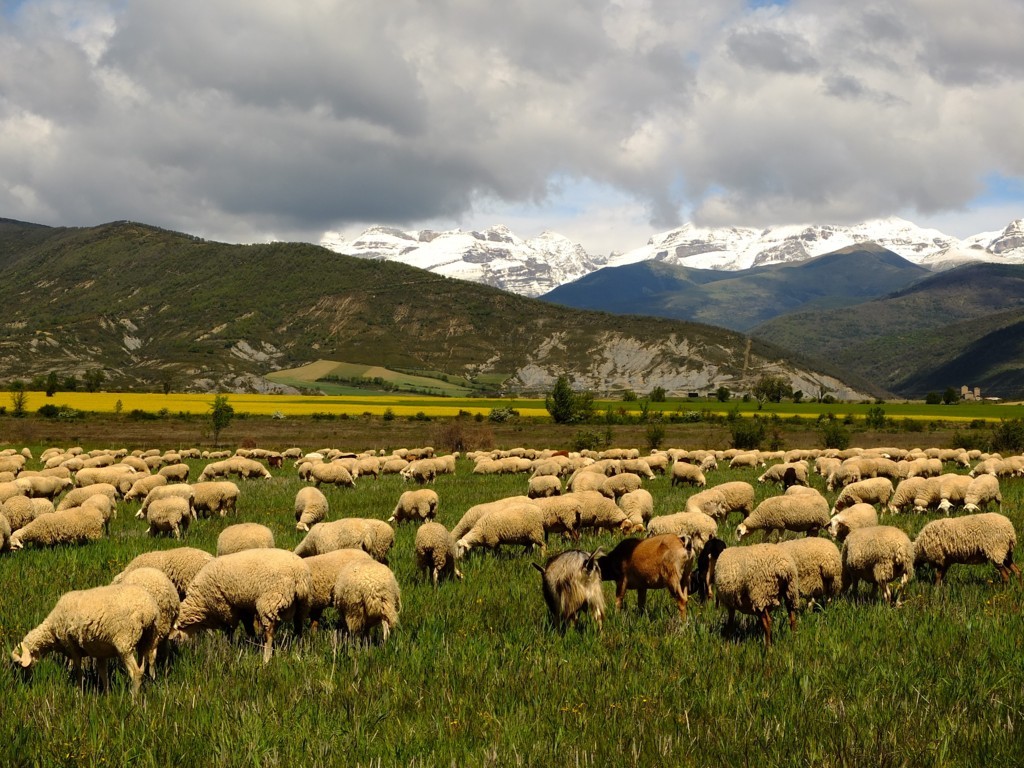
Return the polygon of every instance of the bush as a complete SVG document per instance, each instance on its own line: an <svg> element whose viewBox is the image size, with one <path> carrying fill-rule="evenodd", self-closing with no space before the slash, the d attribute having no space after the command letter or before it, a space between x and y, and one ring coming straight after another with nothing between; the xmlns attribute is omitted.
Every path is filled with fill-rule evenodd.
<svg viewBox="0 0 1024 768"><path fill-rule="evenodd" d="M587 450L600 451L607 447L609 443L601 433L591 430L579 430L574 435L570 444L572 451L578 451Z"/></svg>
<svg viewBox="0 0 1024 768"><path fill-rule="evenodd" d="M139 421L150 421L159 420L157 414L140 409L132 409L127 416L130 420Z"/></svg>
<svg viewBox="0 0 1024 768"><path fill-rule="evenodd" d="M832 449L843 450L850 446L850 433L842 424L833 418L824 420L819 427L819 431L823 447L827 449Z"/></svg>
<svg viewBox="0 0 1024 768"><path fill-rule="evenodd" d="M666 391L663 387L659 386L652 389L649 398L651 402L666 402Z"/></svg>
<svg viewBox="0 0 1024 768"><path fill-rule="evenodd" d="M394 411L389 407L385 409L382 415L382 420L386 422L394 421L395 417Z"/></svg>
<svg viewBox="0 0 1024 768"><path fill-rule="evenodd" d="M648 449L653 450L660 448L665 436L665 426L660 422L652 422L648 424L645 433L646 441Z"/></svg>
<svg viewBox="0 0 1024 768"><path fill-rule="evenodd" d="M731 422L730 430L733 448L748 450L759 449L766 436L766 428L761 418L756 416L750 419L744 418L734 418Z"/></svg>
<svg viewBox="0 0 1024 768"><path fill-rule="evenodd" d="M59 413L59 408L53 404L46 404L37 409L37 415L45 418L56 419Z"/></svg>
<svg viewBox="0 0 1024 768"><path fill-rule="evenodd" d="M942 403L942 397L939 393L935 392L928 392L925 398L925 403L929 405L936 405Z"/></svg>
<svg viewBox="0 0 1024 768"><path fill-rule="evenodd" d="M886 421L884 409L876 405L868 410L865 420L866 426L870 429L879 430L884 429Z"/></svg>
<svg viewBox="0 0 1024 768"><path fill-rule="evenodd" d="M625 402L634 402L638 400L638 395L634 390L630 389L625 389L622 394L622 400Z"/></svg>
<svg viewBox="0 0 1024 768"><path fill-rule="evenodd" d="M565 424L583 422L589 419L593 410L593 395L589 392L573 392L568 376L563 375L558 377L553 389L545 398L545 406L555 423Z"/></svg>
<svg viewBox="0 0 1024 768"><path fill-rule="evenodd" d="M518 418L520 415L517 410L510 407L492 408L487 417L488 421L494 423L506 423Z"/></svg>
<svg viewBox="0 0 1024 768"><path fill-rule="evenodd" d="M992 450L1003 453L1019 453L1024 452L1024 419L1019 418L1008 420L1002 420L997 426L993 427L991 440Z"/></svg>

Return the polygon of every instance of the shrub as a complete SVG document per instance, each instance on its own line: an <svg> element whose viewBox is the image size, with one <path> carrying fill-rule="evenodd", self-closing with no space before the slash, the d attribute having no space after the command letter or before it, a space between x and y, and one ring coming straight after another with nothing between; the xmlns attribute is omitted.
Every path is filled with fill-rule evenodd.
<svg viewBox="0 0 1024 768"><path fill-rule="evenodd" d="M1024 419L1018 418L1007 420L1001 420L999 424L993 428L991 442L993 451L1019 453L1024 452Z"/></svg>
<svg viewBox="0 0 1024 768"><path fill-rule="evenodd" d="M388 422L393 421L395 417L394 411L389 407L385 409L382 415L382 420Z"/></svg>
<svg viewBox="0 0 1024 768"><path fill-rule="evenodd" d="M634 402L638 400L638 395L634 390L630 389L625 389L622 394L622 400L625 402Z"/></svg>
<svg viewBox="0 0 1024 768"><path fill-rule="evenodd" d="M733 418L730 428L732 444L733 448L748 450L758 449L766 437L766 428L763 422L758 416L749 419L745 418Z"/></svg>
<svg viewBox="0 0 1024 768"><path fill-rule="evenodd" d="M842 450L849 447L850 439L850 432L839 422L833 418L824 420L819 427L819 431L823 447L827 449L833 449Z"/></svg>
<svg viewBox="0 0 1024 768"><path fill-rule="evenodd" d="M936 405L942 403L942 397L939 393L935 392L928 392L925 398L925 403L929 405Z"/></svg>
<svg viewBox="0 0 1024 768"><path fill-rule="evenodd" d="M491 408L487 418L489 422L496 423L505 423L518 418L520 414L517 410L510 407Z"/></svg>
<svg viewBox="0 0 1024 768"><path fill-rule="evenodd" d="M53 419L58 417L59 409L55 404L46 404L37 409L37 414L42 417Z"/></svg>
<svg viewBox="0 0 1024 768"><path fill-rule="evenodd" d="M652 450L660 448L665 436L665 426L660 422L652 422L648 424L645 432L646 442L648 449Z"/></svg>
<svg viewBox="0 0 1024 768"><path fill-rule="evenodd" d="M607 447L608 443L605 436L596 431L590 430L579 430L573 436L570 445L573 451L591 450L598 451Z"/></svg>
<svg viewBox="0 0 1024 768"><path fill-rule="evenodd" d="M666 391L663 387L659 386L652 389L649 398L651 402L666 402Z"/></svg>
<svg viewBox="0 0 1024 768"><path fill-rule="evenodd" d="M565 424L583 422L590 418L593 408L593 395L589 392L574 392L568 376L563 375L558 377L552 391L545 397L545 406L555 423Z"/></svg>
<svg viewBox="0 0 1024 768"><path fill-rule="evenodd" d="M869 409L865 418L866 425L869 429L880 430L885 428L885 413L884 409L876 405Z"/></svg>
<svg viewBox="0 0 1024 768"><path fill-rule="evenodd" d="M727 402L730 398L732 393L728 388L724 386L719 386L715 393L716 401L723 402Z"/></svg>

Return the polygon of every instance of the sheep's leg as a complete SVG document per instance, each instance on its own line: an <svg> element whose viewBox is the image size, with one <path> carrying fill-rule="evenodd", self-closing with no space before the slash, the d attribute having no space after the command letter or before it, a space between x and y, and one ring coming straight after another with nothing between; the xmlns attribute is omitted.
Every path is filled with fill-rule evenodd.
<svg viewBox="0 0 1024 768"><path fill-rule="evenodd" d="M439 568L435 566L432 570L432 578L433 586L436 588L439 582Z"/></svg>
<svg viewBox="0 0 1024 768"><path fill-rule="evenodd" d="M941 566L936 566L935 569L934 581L935 585L941 585L944 575L944 570Z"/></svg>
<svg viewBox="0 0 1024 768"><path fill-rule="evenodd" d="M143 671L132 652L121 655L121 659L130 677L132 684L132 688L131 692L133 698L137 695L141 687L143 675ZM106 675L106 660L104 659L101 669L104 670L103 674Z"/></svg>
<svg viewBox="0 0 1024 768"><path fill-rule="evenodd" d="M767 609L760 612L760 619L765 635L765 646L770 648L772 641L771 633L772 623L770 612Z"/></svg>
<svg viewBox="0 0 1024 768"><path fill-rule="evenodd" d="M729 606L728 611L726 626L727 633L732 634L735 630L735 609Z"/></svg>
<svg viewBox="0 0 1024 768"><path fill-rule="evenodd" d="M271 621L264 625L264 636L265 640L264 644L263 661L265 664L269 662L273 653L273 646L275 630L275 626Z"/></svg>
<svg viewBox="0 0 1024 768"><path fill-rule="evenodd" d="M105 658L98 658L96 663L97 665L100 687L104 691L109 691L109 668L108 659L104 657Z"/></svg>
<svg viewBox="0 0 1024 768"><path fill-rule="evenodd" d="M82 668L82 657L76 653L69 653L70 658L72 665L72 671L77 685L80 690L84 690L84 678Z"/></svg>

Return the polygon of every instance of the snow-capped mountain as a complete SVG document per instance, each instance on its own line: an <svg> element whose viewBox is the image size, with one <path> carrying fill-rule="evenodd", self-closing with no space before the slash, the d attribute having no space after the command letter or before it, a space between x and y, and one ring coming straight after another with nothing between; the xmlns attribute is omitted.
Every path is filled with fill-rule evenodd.
<svg viewBox="0 0 1024 768"><path fill-rule="evenodd" d="M352 240L346 241L330 234L321 240L321 244L339 253L366 258L392 260L447 276L487 284L530 297L539 296L565 283L571 282L603 266L591 258L581 246L558 234L547 232L528 240L520 239L505 226L495 226L482 231L453 230L440 232L429 230L407 232L392 228L376 226L368 229Z"/></svg>
<svg viewBox="0 0 1024 768"><path fill-rule="evenodd" d="M894 217L867 221L853 226L791 225L759 229L745 228L702 228L690 224L653 236L645 246L624 253L601 257L588 255L582 246L550 231L526 241L499 225L482 231L407 231L381 226L371 227L352 240L345 240L335 233L327 233L320 243L336 252L365 258L394 260L449 276L484 283L530 297L539 296L601 268L655 260L701 269L736 270L760 265L802 261L860 243L875 242L914 263L939 271L972 261L1024 264L1024 219L1011 222L1004 230L979 234L962 240Z"/></svg>

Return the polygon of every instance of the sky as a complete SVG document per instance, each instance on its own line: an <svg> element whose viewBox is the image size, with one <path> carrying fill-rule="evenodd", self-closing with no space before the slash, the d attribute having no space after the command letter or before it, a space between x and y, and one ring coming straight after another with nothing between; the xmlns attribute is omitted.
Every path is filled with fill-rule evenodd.
<svg viewBox="0 0 1024 768"><path fill-rule="evenodd" d="M550 229L580 242L594 255L639 247L653 234L691 221L701 226L843 224L896 215L959 237L1001 228L1024 215L1024 3L1019 0L941 0L745 2L741 0L524 0L340 1L189 0L0 0L0 216L52 225L88 226L124 218L224 241L319 240L327 230L353 236L369 224L441 229L507 225L524 238Z"/></svg>

